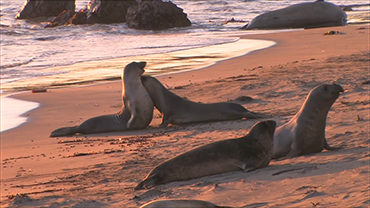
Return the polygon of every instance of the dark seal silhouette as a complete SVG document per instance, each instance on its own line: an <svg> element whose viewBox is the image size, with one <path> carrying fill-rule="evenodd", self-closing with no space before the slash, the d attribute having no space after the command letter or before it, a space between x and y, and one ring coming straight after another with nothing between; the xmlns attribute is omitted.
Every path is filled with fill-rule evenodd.
<svg viewBox="0 0 370 208"><path fill-rule="evenodd" d="M128 64L123 71L122 82L122 95L123 103L122 110L116 114L110 115L105 115L91 118L85 121L81 124L73 127L64 127L56 130L51 133L50 137L54 137L72 135L79 133L82 134L87 134L105 132L121 131L135 129L142 129L147 127L152 120L154 107L149 95L141 83L140 77L144 72L144 67L146 66L146 62L133 62Z"/></svg>
<svg viewBox="0 0 370 208"><path fill-rule="evenodd" d="M322 1L317 1L315 2L303 3L292 5L288 7L281 9L273 11L268 12L260 15L256 17L247 25L241 29L274 29L297 28L314 28L323 27L338 26L342 26L346 25L347 21L347 15L341 8L334 4Z"/></svg>
<svg viewBox="0 0 370 208"><path fill-rule="evenodd" d="M192 179L226 172L242 170L247 172L250 171L267 166L271 159L273 151L273 137L276 125L275 121L270 120L259 122L252 127L247 135L241 138L224 140L205 145L184 153L169 160L159 165L152 170L143 181L139 183L135 189L151 188L157 185L168 183L174 181L179 181Z"/></svg>
<svg viewBox="0 0 370 208"><path fill-rule="evenodd" d="M177 125L197 123L205 122L220 121L233 120L245 118L250 119L271 117L267 115L249 111L239 104L237 103L226 102L214 103L199 103L188 100L181 97L168 90L155 78L151 76L146 75L141 77L142 82L153 102L155 107L162 113L162 122L160 127L165 127L171 124Z"/></svg>

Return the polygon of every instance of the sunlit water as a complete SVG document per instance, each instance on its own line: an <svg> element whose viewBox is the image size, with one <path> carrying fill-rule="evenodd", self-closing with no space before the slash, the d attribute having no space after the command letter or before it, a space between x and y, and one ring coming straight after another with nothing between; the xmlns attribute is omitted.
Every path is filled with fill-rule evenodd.
<svg viewBox="0 0 370 208"><path fill-rule="evenodd" d="M250 51L268 47L275 43L268 41L240 40L236 37L246 34L272 32L270 31L243 31L238 29L248 22L225 24L225 21L232 19L249 21L254 17L264 12L281 8L291 5L293 1L283 0L230 0L226 1L186 0L172 0L175 4L184 9L193 25L185 28L176 28L163 31L146 31L129 29L125 24L104 24L69 26L45 29L43 28L51 18L40 18L32 20L15 20L14 17L25 0L5 0L0 2L1 9L0 13L1 19L0 28L1 40L0 44L1 54L1 72L0 77L1 89L6 92L16 89L20 90L30 88L34 86L49 86L56 85L108 79L120 76L124 65L132 61L148 61L146 72L155 74L171 73L181 71L191 70L211 65L217 61L245 54ZM19 101L1 96L1 131L13 128L26 120L27 118L19 116L38 106L38 104ZM369 7L354 7L355 11L347 12L349 22L358 22L369 21ZM367 0L337 0L330 2L340 5L365 4L370 2ZM76 0L77 11L87 4L88 0ZM296 0L293 4L307 1ZM183 51L197 48L198 50Z"/></svg>
<svg viewBox="0 0 370 208"><path fill-rule="evenodd" d="M13 87L10 83L37 77L39 83L43 83L44 78L50 80L50 75L69 73L74 68L68 67L63 70L59 68L44 70L56 66L66 66L76 63L162 53L232 42L237 40L236 35L255 33L255 31L243 31L239 29L245 23L234 23L224 24L224 22L231 19L249 21L254 17L264 12L292 5L292 0L224 0L211 1L201 0L172 0L175 4L182 8L192 22L192 26L183 28L176 28L163 31L148 31L129 29L125 23L119 24L104 24L65 26L54 28L43 28L51 18L41 18L30 20L16 20L14 17L25 0L6 0L0 1L1 7L1 22L0 26L1 42L1 88L6 91ZM356 12L348 12L349 21L362 21L368 18L368 7L355 7ZM367 4L369 0L337 0L331 2L339 5L360 4ZM89 0L76 0L76 10L83 8ZM99 67L100 71L107 70L103 64ZM297 0L293 4L307 1ZM182 70L171 66L171 70ZM165 67L163 71L169 71Z"/></svg>

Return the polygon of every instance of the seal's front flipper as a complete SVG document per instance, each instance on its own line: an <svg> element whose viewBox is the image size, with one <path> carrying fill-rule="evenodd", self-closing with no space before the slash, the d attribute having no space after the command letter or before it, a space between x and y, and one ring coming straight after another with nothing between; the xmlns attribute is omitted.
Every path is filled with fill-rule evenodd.
<svg viewBox="0 0 370 208"><path fill-rule="evenodd" d="M256 168L254 167L250 167L243 169L243 172L246 172L244 173L249 172L256 170Z"/></svg>
<svg viewBox="0 0 370 208"><path fill-rule="evenodd" d="M171 115L170 117L167 113L163 113L162 116L162 122L159 127L162 128L167 127L170 123L171 119Z"/></svg>
<svg viewBox="0 0 370 208"><path fill-rule="evenodd" d="M325 138L325 143L324 148L327 150L334 150L343 149L340 147L335 147L329 146Z"/></svg>
<svg viewBox="0 0 370 208"><path fill-rule="evenodd" d="M51 133L50 137L55 137L64 136L73 135L77 133L77 126L73 126L75 127L66 127L60 128L56 130L55 130Z"/></svg>
<svg viewBox="0 0 370 208"><path fill-rule="evenodd" d="M138 190L144 189L144 184L145 180L141 182L133 189Z"/></svg>
<svg viewBox="0 0 370 208"><path fill-rule="evenodd" d="M148 189L149 189L155 186L158 182L158 178L155 176L149 176L149 177L145 179L141 182L135 187L135 190Z"/></svg>
<svg viewBox="0 0 370 208"><path fill-rule="evenodd" d="M136 109L135 104L131 104L133 105L130 105L130 108L131 116L127 123L127 129L131 129L130 128L134 120L137 116L137 112Z"/></svg>

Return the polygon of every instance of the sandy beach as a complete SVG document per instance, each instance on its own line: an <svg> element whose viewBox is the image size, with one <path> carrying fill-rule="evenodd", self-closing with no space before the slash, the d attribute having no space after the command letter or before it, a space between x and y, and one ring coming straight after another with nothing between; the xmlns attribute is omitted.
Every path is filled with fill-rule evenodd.
<svg viewBox="0 0 370 208"><path fill-rule="evenodd" d="M147 190L134 190L135 186L159 163L196 147L216 141L244 136L258 120L238 120L158 128L161 121L158 111L154 111L152 124L145 130L106 133L55 138L49 138L50 133L57 128L76 125L91 117L119 112L121 105L121 81L89 86L52 89L45 93L21 93L10 97L40 103L40 107L25 114L29 121L14 129L1 133L1 207L138 207L148 202L160 199L192 199L205 200L218 205L240 207L370 207L369 124L370 117L369 104L370 76L369 25L350 25L352 26L323 28L280 33L242 36L243 39L271 40L278 43L272 47L220 62L204 69L156 77L173 92L192 101L208 103L226 101L238 102L249 110L268 114L281 125L290 120L300 108L308 93L314 87L323 83L338 83L346 90L335 102L328 114L326 130L326 137L329 144L342 149L277 161L272 159L269 166L247 173L239 171L204 177L187 181L169 183ZM241 95L253 98L248 101L237 101ZM341 32L334 35L323 35L330 30Z"/></svg>

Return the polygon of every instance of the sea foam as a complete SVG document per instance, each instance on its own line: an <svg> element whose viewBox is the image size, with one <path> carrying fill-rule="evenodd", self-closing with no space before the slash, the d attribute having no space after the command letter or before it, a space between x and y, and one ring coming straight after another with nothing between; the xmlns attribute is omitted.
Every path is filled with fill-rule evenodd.
<svg viewBox="0 0 370 208"><path fill-rule="evenodd" d="M0 121L1 123L0 128L0 132L1 132L12 129L26 122L28 118L24 115L26 113L31 110L36 108L40 105L39 103L20 100L12 98L8 96L1 96L1 102Z"/></svg>

